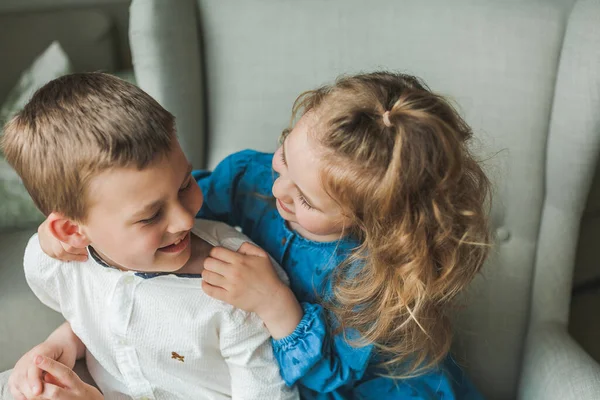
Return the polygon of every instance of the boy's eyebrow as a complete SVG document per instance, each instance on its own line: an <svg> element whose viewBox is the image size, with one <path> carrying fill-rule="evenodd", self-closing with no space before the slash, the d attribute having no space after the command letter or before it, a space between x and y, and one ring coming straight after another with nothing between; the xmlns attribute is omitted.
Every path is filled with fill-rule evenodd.
<svg viewBox="0 0 600 400"><path fill-rule="evenodd" d="M322 210L318 207L315 204L300 188L294 181L294 184L302 197L314 208L322 212ZM285 155L285 144L287 140L288 139L284 139L284 140L281 147L282 147L282 154L284 161L287 166L287 159Z"/></svg>
<svg viewBox="0 0 600 400"><path fill-rule="evenodd" d="M132 218L134 220L145 216L156 209L160 208L164 202L164 200L160 199L146 205L139 211L134 214ZM189 163L181 185L182 187L186 183L191 174L193 167L191 163Z"/></svg>

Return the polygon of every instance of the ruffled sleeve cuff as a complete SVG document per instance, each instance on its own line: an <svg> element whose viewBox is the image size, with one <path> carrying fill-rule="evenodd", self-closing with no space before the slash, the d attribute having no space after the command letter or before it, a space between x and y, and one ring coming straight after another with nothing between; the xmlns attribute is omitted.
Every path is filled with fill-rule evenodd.
<svg viewBox="0 0 600 400"><path fill-rule="evenodd" d="M304 316L294 331L289 335L283 338L276 340L272 339L275 356L280 366L280 370L283 378L287 384L291 386L299 379L317 362L324 357L323 349L327 334L325 317L323 309L320 305L305 303L300 303L304 311Z"/></svg>

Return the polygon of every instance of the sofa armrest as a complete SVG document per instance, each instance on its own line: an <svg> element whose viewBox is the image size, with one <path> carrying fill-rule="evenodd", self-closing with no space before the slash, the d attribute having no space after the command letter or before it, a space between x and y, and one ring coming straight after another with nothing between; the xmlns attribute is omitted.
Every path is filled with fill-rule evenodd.
<svg viewBox="0 0 600 400"><path fill-rule="evenodd" d="M570 336L563 325L556 323L539 323L530 328L523 364L523 371L519 388L519 398L523 399L568 400L592 400L600 398L600 365L585 352Z"/></svg>

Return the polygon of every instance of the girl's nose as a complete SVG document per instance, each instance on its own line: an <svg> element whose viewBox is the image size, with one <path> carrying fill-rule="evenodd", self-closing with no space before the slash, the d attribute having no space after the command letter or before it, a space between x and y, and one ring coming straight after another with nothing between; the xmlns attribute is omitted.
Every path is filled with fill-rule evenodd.
<svg viewBox="0 0 600 400"><path fill-rule="evenodd" d="M272 192L275 197L279 199L285 203L292 203L293 201L292 190L292 186L290 182L286 179L280 176L276 180L273 185Z"/></svg>

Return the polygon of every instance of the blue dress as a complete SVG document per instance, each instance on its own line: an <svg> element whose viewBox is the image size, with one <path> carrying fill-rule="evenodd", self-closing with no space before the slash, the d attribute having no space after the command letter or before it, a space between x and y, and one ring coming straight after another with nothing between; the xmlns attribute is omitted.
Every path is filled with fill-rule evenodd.
<svg viewBox="0 0 600 400"><path fill-rule="evenodd" d="M282 377L288 385L298 384L302 399L482 399L457 365L449 358L444 364L424 375L406 380L395 380L377 375L380 360L373 346L357 347L347 343L342 334L333 336L327 324L327 312L318 302L331 294L328 277L335 267L347 258L357 243L351 239L325 243L311 241L290 230L277 211L271 192L272 185L277 176L271 166L273 154L262 153L246 150L232 155L221 162L212 173L205 171L194 171L193 175L204 194L204 203L197 217L222 221L233 226L239 226L245 234L277 260L289 276L291 288L304 310L304 317L291 335L278 340L273 340L274 353L279 364ZM348 336L353 337L352 332L346 332Z"/></svg>

